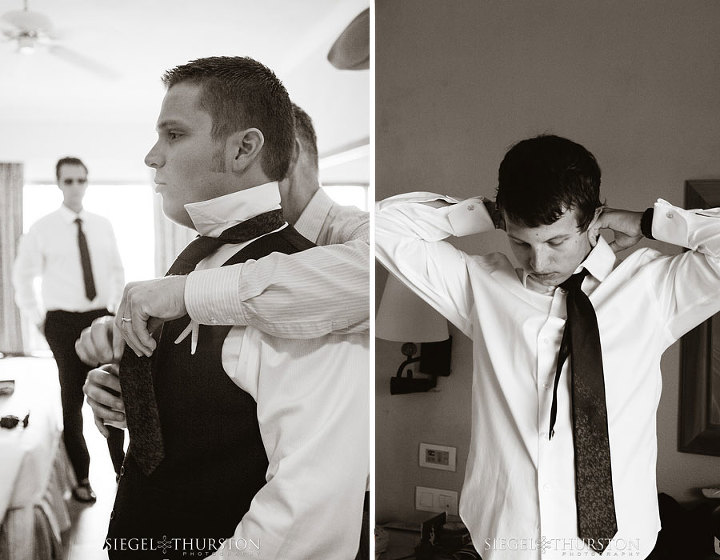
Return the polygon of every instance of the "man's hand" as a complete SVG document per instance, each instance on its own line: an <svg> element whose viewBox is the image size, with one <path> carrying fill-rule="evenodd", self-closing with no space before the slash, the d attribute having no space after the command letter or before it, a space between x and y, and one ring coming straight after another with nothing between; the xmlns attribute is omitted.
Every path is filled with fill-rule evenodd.
<svg viewBox="0 0 720 560"><path fill-rule="evenodd" d="M610 248L616 253L631 247L638 243L643 237L641 229L641 221L643 213L608 208L604 208L597 221L597 225L598 229L609 229L613 231L614 235L613 241L609 243Z"/></svg>
<svg viewBox="0 0 720 560"><path fill-rule="evenodd" d="M83 330L80 337L75 343L75 350L80 359L85 363L92 366L103 364L118 363L123 355L125 343L119 330L114 325L114 317L106 316L94 320L90 327Z"/></svg>
<svg viewBox="0 0 720 560"><path fill-rule="evenodd" d="M181 317L187 313L184 298L186 276L169 276L164 278L127 284L114 323L121 333L126 342L137 355L151 356L157 344L150 334L163 322Z"/></svg>
<svg viewBox="0 0 720 560"><path fill-rule="evenodd" d="M114 364L110 364L91 370L88 374L83 389L88 403L93 411L95 424L103 436L107 438L109 434L106 424L123 429L127 427L125 420L124 404L120 396L121 392L118 374L118 366Z"/></svg>

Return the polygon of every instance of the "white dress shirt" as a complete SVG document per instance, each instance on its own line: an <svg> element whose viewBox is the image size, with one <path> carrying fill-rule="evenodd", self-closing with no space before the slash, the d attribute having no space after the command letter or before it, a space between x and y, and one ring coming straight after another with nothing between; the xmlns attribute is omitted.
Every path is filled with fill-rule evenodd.
<svg viewBox="0 0 720 560"><path fill-rule="evenodd" d="M337 205L319 188L294 226L303 236L322 246L292 255L277 253L258 260L210 271L195 271L188 276L185 292L185 301L189 316L202 325L252 325L278 337L306 339L331 333L367 333L369 321L369 265L368 214L353 207Z"/></svg>
<svg viewBox="0 0 720 560"><path fill-rule="evenodd" d="M329 560L354 559L359 543L363 500L369 468L368 389L369 356L367 335L328 335L307 340L275 338L252 327L239 326L231 329L222 347L222 364L229 377L256 400L260 431L269 462L265 486L258 492L223 553L222 559L255 557L265 560ZM276 182L201 203L185 205L200 234L215 236L228 227L278 206L279 194ZM226 245L198 264L198 271L218 267L249 243Z"/></svg>
<svg viewBox="0 0 720 560"><path fill-rule="evenodd" d="M16 302L22 313L34 324L40 324L44 319L46 311L57 310L80 312L104 308L114 311L119 303L124 287L124 272L112 226L106 218L83 210L78 214L63 205L59 209L38 220L20 240L12 277ZM87 241L97 296L91 301L87 300L78 241L78 229L74 219L79 217L82 221L82 228ZM34 284L37 277L41 278L41 304L38 300Z"/></svg>
<svg viewBox="0 0 720 560"><path fill-rule="evenodd" d="M474 360L471 440L459 513L470 531L476 548L485 560L496 558L546 560L593 554L577 536L573 448L568 359L558 387L558 413L553 440L548 438L554 372L566 316L565 291L535 285L502 254L469 255L440 240L452 235L459 236L493 229L492 222L479 198L438 209L416 202L448 197L419 193L391 198L379 204L376 213L376 248L379 261L472 339ZM582 284L596 310L602 346L615 504L619 531L606 550L645 558L653 550L660 527L656 483L656 413L661 391L660 359L663 351L687 331L720 310L720 210L686 211L659 200L654 206L653 237L692 250L671 258L649 248L637 250L620 263L602 237L582 265L591 273Z"/></svg>

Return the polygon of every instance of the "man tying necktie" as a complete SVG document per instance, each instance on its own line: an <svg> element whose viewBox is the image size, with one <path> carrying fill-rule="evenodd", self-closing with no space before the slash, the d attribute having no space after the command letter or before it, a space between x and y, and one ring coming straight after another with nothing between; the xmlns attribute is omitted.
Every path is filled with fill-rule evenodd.
<svg viewBox="0 0 720 560"><path fill-rule="evenodd" d="M150 357L126 347L118 368L121 392L130 441L105 544L110 558L251 557L282 560L353 558L358 548L368 468L368 340L365 334L327 334L310 339L280 339L251 326L201 325L186 314L164 321ZM272 253L296 254L314 246L286 223L281 213L279 185L297 156L293 110L285 88L270 69L247 57L212 57L193 61L168 71L163 78L167 90L157 123L158 139L144 160L153 170L165 215L200 234L178 257L168 272L170 278L267 258ZM98 321L94 328L112 354L112 323ZM304 302L288 297L285 306L312 305L311 295ZM144 550L128 548L132 539L148 543ZM129 326L132 316L129 309L122 322Z"/></svg>
<svg viewBox="0 0 720 560"><path fill-rule="evenodd" d="M483 559L551 560L577 556L615 556L631 551L641 559L651 556L660 527L655 472L657 453L655 419L661 389L660 358L665 349L686 332L720 310L720 214L719 210L687 211L660 200L643 213L605 208L600 201L600 169L593 155L581 145L557 136L546 135L520 141L507 152L499 168L496 202L480 198L462 201L428 193L401 194L379 203L376 212L376 248L379 261L472 339L474 356L472 430L467 470L459 510ZM504 229L519 269L504 254L470 255L441 240L490 230ZM645 235L691 250L671 258L651 249L640 249L618 262L613 252L634 246ZM612 229L615 238L609 244L599 233L600 229Z"/></svg>
<svg viewBox="0 0 720 560"><path fill-rule="evenodd" d="M52 351L58 367L63 413L63 433L64 443L78 483L72 494L79 501L91 503L96 500L88 479L90 458L82 430L83 385L90 367L81 362L75 351L74 344L81 332L97 318L115 311L123 291L124 273L112 227L107 219L84 210L82 202L87 189L88 169L79 158L67 157L59 160L56 166L57 183L63 195L63 203L59 209L35 222L21 240L13 272L13 282L18 306L24 315L45 337ZM119 474L123 458L123 431L113 429L109 431L108 445L115 472ZM34 280L40 276L42 283L42 303L35 297Z"/></svg>

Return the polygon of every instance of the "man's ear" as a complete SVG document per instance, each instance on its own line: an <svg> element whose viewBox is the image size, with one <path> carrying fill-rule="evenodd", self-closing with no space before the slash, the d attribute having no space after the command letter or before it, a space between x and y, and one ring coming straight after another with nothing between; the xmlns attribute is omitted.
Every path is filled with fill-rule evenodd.
<svg viewBox="0 0 720 560"><path fill-rule="evenodd" d="M256 128L250 128L230 135L226 142L226 153L228 164L228 168L234 172L243 172L249 168L254 162L259 161L260 153L264 145L264 137L262 132Z"/></svg>
<svg viewBox="0 0 720 560"><path fill-rule="evenodd" d="M599 237L600 223L599 218L603 211L604 206L600 206L595 209L593 218L587 230L589 242L592 247L596 246Z"/></svg>

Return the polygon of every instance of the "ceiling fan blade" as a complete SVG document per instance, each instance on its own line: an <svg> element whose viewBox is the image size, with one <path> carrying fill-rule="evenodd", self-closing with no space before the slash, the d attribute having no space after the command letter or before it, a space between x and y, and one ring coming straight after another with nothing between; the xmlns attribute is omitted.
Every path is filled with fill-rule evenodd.
<svg viewBox="0 0 720 560"><path fill-rule="evenodd" d="M66 47L59 45L51 45L47 47L47 51L67 62L103 78L114 80L120 78L120 74L104 64L92 58Z"/></svg>
<svg viewBox="0 0 720 560"><path fill-rule="evenodd" d="M343 31L332 46L327 56L330 63L335 67L342 70L361 70L369 68L369 7L355 17Z"/></svg>
<svg viewBox="0 0 720 560"><path fill-rule="evenodd" d="M42 13L23 10L14 10L3 14L0 18L0 27L18 32L49 33L53 30L53 25L50 19Z"/></svg>

